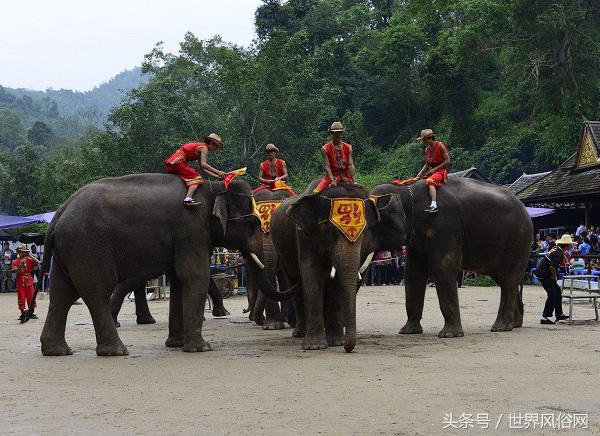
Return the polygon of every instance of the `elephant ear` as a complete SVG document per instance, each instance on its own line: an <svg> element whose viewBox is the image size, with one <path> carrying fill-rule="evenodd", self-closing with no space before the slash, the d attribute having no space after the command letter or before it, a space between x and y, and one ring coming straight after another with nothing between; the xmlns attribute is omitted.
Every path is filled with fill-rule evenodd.
<svg viewBox="0 0 600 436"><path fill-rule="evenodd" d="M365 200L365 213L368 226L373 226L381 221L381 216L378 209L376 204L377 200L376 198L370 198L367 200Z"/></svg>
<svg viewBox="0 0 600 436"><path fill-rule="evenodd" d="M215 217L219 220L223 234L225 236L227 225L228 219L228 215L227 198L225 198L225 195L218 195L215 200L212 213L214 217Z"/></svg>
<svg viewBox="0 0 600 436"><path fill-rule="evenodd" d="M380 217L380 220L396 228L401 229L404 227L404 223L406 219L406 213L402 204L398 196L389 194L378 197L374 200Z"/></svg>
<svg viewBox="0 0 600 436"><path fill-rule="evenodd" d="M316 226L322 219L326 219L329 215L330 204L317 194L309 194L296 197L286 211L286 214L293 219L296 224L305 232L308 234L314 233Z"/></svg>

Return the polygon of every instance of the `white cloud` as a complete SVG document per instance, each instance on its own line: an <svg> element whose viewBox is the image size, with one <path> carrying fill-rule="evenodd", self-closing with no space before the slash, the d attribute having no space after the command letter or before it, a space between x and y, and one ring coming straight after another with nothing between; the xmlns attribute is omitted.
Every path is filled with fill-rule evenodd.
<svg viewBox="0 0 600 436"><path fill-rule="evenodd" d="M170 1L116 0L91 1L85 0L0 0L0 85L35 89L58 88L85 90L90 89L125 69L141 64L144 54L148 53L158 41L164 41L164 47L169 51L176 51L186 31L190 31L200 38L208 38L218 33L226 41L247 46L254 37L254 13L261 0L174 0Z"/></svg>

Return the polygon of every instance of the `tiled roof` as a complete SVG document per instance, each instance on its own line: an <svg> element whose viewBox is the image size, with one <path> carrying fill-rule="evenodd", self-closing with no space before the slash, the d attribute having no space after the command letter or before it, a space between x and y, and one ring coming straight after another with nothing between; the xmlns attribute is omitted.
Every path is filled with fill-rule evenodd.
<svg viewBox="0 0 600 436"><path fill-rule="evenodd" d="M581 151L582 152L584 135L589 132L596 155L600 157L600 121L585 121L581 133L578 151L570 157L557 169L526 188L517 193L517 197L527 204L538 202L566 201L585 202L591 194L600 194L600 163L589 165L585 167L577 168Z"/></svg>
<svg viewBox="0 0 600 436"><path fill-rule="evenodd" d="M523 173L520 177L511 184L507 186L508 190L515 195L520 192L527 188L542 178L551 173L550 171L548 172L539 173L533 174L527 174Z"/></svg>
<svg viewBox="0 0 600 436"><path fill-rule="evenodd" d="M449 173L447 176L451 178L456 177L461 177L474 179L490 183L493 183L485 176L475 167L471 167L471 168L457 172Z"/></svg>

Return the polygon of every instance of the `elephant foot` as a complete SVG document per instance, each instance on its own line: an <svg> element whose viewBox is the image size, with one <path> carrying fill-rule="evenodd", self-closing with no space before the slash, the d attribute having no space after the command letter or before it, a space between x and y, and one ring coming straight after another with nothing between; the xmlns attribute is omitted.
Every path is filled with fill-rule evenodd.
<svg viewBox="0 0 600 436"><path fill-rule="evenodd" d="M327 348L327 342L323 334L315 336L306 336L303 341L302 346L302 350L321 350Z"/></svg>
<svg viewBox="0 0 600 436"><path fill-rule="evenodd" d="M461 326L459 325L455 326L451 325L445 325L443 329L438 333L438 337L442 338L446 338L463 337L464 333Z"/></svg>
<svg viewBox="0 0 600 436"><path fill-rule="evenodd" d="M67 345L66 341L58 341L58 342L46 340L41 340L41 351L44 356L63 356L72 355L73 353L72 349Z"/></svg>
<svg viewBox="0 0 600 436"><path fill-rule="evenodd" d="M156 323L155 319L151 316L149 318L145 317L137 317L136 321L138 325L139 324L152 324Z"/></svg>
<svg viewBox="0 0 600 436"><path fill-rule="evenodd" d="M409 321L400 329L399 334L421 334L423 333L423 329L419 322L415 323Z"/></svg>
<svg viewBox="0 0 600 436"><path fill-rule="evenodd" d="M335 332L337 333L326 334L326 338L328 346L330 346L335 347L344 345L344 334L341 332L339 333Z"/></svg>
<svg viewBox="0 0 600 436"><path fill-rule="evenodd" d="M225 309L224 306L220 306L222 307L213 307L212 314L215 317L224 317L230 315L230 312Z"/></svg>
<svg viewBox="0 0 600 436"><path fill-rule="evenodd" d="M165 346L171 348L179 348L183 347L184 343L184 341L183 337L177 336L169 336L165 342Z"/></svg>
<svg viewBox="0 0 600 436"><path fill-rule="evenodd" d="M183 351L186 352L202 352L211 351L211 348L208 342L207 342L203 339L201 337L199 341L191 341L183 345Z"/></svg>
<svg viewBox="0 0 600 436"><path fill-rule="evenodd" d="M512 331L514 326L513 327L513 323L505 320L499 319L497 319L490 330L493 332Z"/></svg>
<svg viewBox="0 0 600 436"><path fill-rule="evenodd" d="M280 330L285 329L285 325L282 321L274 320L267 320L262 327L263 330Z"/></svg>
<svg viewBox="0 0 600 436"><path fill-rule="evenodd" d="M99 356L126 356L130 354L124 344L120 340L117 342L105 344L98 344L96 348L96 354Z"/></svg>
<svg viewBox="0 0 600 436"><path fill-rule="evenodd" d="M295 327L292 332L292 337L300 338L304 338L306 334L305 330L297 327Z"/></svg>
<svg viewBox="0 0 600 436"><path fill-rule="evenodd" d="M255 315L253 321L259 326L264 326L265 322L265 318L262 314L260 315Z"/></svg>

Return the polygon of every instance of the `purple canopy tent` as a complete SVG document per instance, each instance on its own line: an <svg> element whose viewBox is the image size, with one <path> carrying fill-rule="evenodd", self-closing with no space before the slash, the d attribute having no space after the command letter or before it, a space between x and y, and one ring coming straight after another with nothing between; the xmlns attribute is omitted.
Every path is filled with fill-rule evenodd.
<svg viewBox="0 0 600 436"><path fill-rule="evenodd" d="M23 217L16 216L0 215L0 229L5 229L19 227L32 224L35 224L39 222L39 220Z"/></svg>
<svg viewBox="0 0 600 436"><path fill-rule="evenodd" d="M531 218L535 218L544 216L552 214L555 212L555 209L543 208L526 207L528 213Z"/></svg>
<svg viewBox="0 0 600 436"><path fill-rule="evenodd" d="M48 212L44 213L27 216L26 218L35 220L39 223L45 223L49 224L53 218L56 212Z"/></svg>

